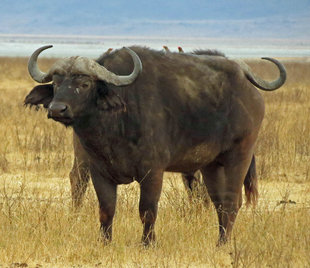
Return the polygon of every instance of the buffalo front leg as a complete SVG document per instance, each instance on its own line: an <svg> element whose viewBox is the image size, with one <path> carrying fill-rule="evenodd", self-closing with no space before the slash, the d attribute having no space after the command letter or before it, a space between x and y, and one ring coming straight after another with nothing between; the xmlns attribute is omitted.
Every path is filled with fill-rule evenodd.
<svg viewBox="0 0 310 268"><path fill-rule="evenodd" d="M69 176L70 177L71 189L72 203L74 208L77 209L81 207L83 198L87 189L87 186L89 181L90 175L89 170L88 163L81 161L77 157L76 159L75 157L73 166Z"/></svg>
<svg viewBox="0 0 310 268"><path fill-rule="evenodd" d="M96 171L92 170L91 175L94 187L98 198L99 204L99 212L100 228L103 240L105 243L112 240L112 227L113 219L115 212L116 203L117 189L117 185L109 180L104 178Z"/></svg>
<svg viewBox="0 0 310 268"><path fill-rule="evenodd" d="M161 194L163 177L163 172L158 172L151 174L147 175L140 183L140 197L139 208L140 218L143 224L143 228L142 243L147 246L148 245L155 240L155 233L154 228L157 215L158 203Z"/></svg>
<svg viewBox="0 0 310 268"><path fill-rule="evenodd" d="M242 204L242 188L246 173L249 167L251 161L252 155L251 151L244 153L237 150L234 152L230 152L225 155L222 155L220 159L201 169L209 194L217 212L219 224L219 236L218 245L224 244L230 238L234 223L236 219L239 210Z"/></svg>
<svg viewBox="0 0 310 268"><path fill-rule="evenodd" d="M81 206L83 198L85 194L90 176L89 163L88 157L77 135L73 131L73 139L74 157L74 161L72 169L69 176L70 178L71 185L72 203L74 208L77 209Z"/></svg>

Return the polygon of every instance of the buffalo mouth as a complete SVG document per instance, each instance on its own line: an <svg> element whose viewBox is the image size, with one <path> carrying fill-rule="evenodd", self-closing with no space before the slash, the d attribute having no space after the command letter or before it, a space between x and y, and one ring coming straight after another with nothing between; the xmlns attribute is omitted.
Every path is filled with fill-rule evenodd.
<svg viewBox="0 0 310 268"><path fill-rule="evenodd" d="M66 117L52 116L48 115L48 118L52 119L65 125L68 126L72 125L74 121L72 117Z"/></svg>

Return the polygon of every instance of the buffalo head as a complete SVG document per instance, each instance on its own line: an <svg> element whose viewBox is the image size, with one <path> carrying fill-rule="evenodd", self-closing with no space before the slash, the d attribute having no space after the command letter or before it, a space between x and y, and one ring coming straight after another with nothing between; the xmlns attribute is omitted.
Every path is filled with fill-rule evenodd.
<svg viewBox="0 0 310 268"><path fill-rule="evenodd" d="M109 93L106 85L111 84L117 86L125 86L133 83L142 70L142 64L137 54L129 48L124 48L132 57L134 64L134 69L130 75L117 75L109 71L103 66L91 59L77 56L61 59L55 62L47 73L42 72L38 67L37 63L37 59L40 53L53 46L45 46L36 50L29 59L28 66L29 73L36 82L43 83L53 82L50 84L36 86L27 96L25 100L25 104L36 105L42 104L48 111L48 117L67 125L73 124L75 119L87 116L95 108L99 105L98 99L103 98L110 98L108 103L113 106L123 106L122 100L115 95Z"/></svg>

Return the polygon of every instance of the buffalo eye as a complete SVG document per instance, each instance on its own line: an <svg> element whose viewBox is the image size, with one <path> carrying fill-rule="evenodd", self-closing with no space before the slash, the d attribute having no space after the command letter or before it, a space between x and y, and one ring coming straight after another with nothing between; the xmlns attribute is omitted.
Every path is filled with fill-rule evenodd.
<svg viewBox="0 0 310 268"><path fill-rule="evenodd" d="M81 86L83 90L86 90L90 88L91 86L91 82L90 81L86 81L82 83Z"/></svg>

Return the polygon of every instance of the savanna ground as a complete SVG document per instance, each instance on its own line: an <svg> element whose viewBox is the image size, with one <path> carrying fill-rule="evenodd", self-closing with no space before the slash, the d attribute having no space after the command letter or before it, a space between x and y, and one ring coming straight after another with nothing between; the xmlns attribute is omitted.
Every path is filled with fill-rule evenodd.
<svg viewBox="0 0 310 268"><path fill-rule="evenodd" d="M44 111L37 112L24 107L23 100L27 93L36 84L29 77L26 69L27 59L21 58L0 58L0 242L0 267L182 267L310 267L310 121L310 62L303 59L284 61L288 74L288 81L284 87L274 92L263 92L266 104L266 114L256 148L257 164L260 197L258 206L254 209L243 206L239 213L234 229L231 242L220 248L216 247L218 228L216 212L212 206L205 208L200 200L189 201L179 176L175 174L166 174L156 226L157 243L148 250L140 245L142 227L138 214L138 187L136 183L126 186L121 186L118 195L118 204L114 224L113 242L105 247L99 240L98 204L92 186L88 190L82 209L78 212L72 211L68 175L73 160L72 149L72 131L59 124L47 119ZM255 72L264 78L271 79L277 76L277 72L271 64L253 60L250 64ZM41 67L47 69L54 60L43 58L40 62Z"/></svg>

